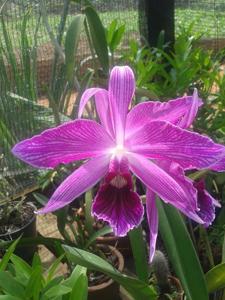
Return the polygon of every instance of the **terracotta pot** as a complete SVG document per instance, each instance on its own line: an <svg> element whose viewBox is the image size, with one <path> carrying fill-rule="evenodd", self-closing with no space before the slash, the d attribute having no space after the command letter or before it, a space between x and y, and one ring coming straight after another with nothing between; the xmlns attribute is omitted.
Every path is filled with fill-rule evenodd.
<svg viewBox="0 0 225 300"><path fill-rule="evenodd" d="M176 300L183 300L184 296L184 292L179 279L173 276L169 276L169 281L171 285L171 287L175 292L176 290L176 296L177 294Z"/></svg>
<svg viewBox="0 0 225 300"><path fill-rule="evenodd" d="M12 241L15 240L21 236L24 238L32 237L36 237L37 233L36 226L36 214L33 213L33 214L28 222L22 227L21 228L10 233L0 234L0 240L8 241ZM19 247L15 250L15 254L19 256L29 263L31 262L34 254L36 250L36 246L31 246L27 247ZM0 257L4 255L5 250L0 249ZM35 208L31 203L30 205L32 206L33 210L35 210ZM30 203L25 203L28 204Z"/></svg>
<svg viewBox="0 0 225 300"><path fill-rule="evenodd" d="M121 299L119 295L120 293L119 288L120 288L119 284L111 279L109 279L105 282L94 286L88 287L88 300L119 300ZM117 257L118 261L118 269L119 271L123 271L124 265L124 260L122 254L115 248L111 246L109 246L110 249L113 254Z"/></svg>

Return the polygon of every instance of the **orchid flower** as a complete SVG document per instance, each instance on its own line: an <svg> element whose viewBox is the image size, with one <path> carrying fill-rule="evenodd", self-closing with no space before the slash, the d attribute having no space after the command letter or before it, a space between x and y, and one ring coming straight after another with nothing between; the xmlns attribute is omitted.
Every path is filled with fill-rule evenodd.
<svg viewBox="0 0 225 300"><path fill-rule="evenodd" d="M200 212L204 205L198 204L197 196L198 192L192 181L185 176L184 170L209 168L214 165L217 170L224 169L225 147L215 143L208 137L187 130L195 118L198 107L203 104L195 92L193 96L187 96L163 103L156 101L143 102L130 109L135 90L134 74L128 66L113 68L110 75L108 90L99 88L91 88L85 91L81 99L79 108L78 119L45 131L29 139L22 141L15 145L12 151L17 157L35 167L44 168L55 168L60 162L64 164L78 160L86 160L83 164L70 175L55 191L45 207L39 210L40 214L51 212L63 207L94 186L101 180L101 185L93 201L92 214L98 218L109 223L117 236L125 236L127 232L140 224L143 217L144 209L140 197L134 190L132 178L133 173L147 187L146 208L151 233L150 246L150 261L154 255L158 226L158 219L155 201L156 194L165 202L171 204L187 216L197 222L203 224L209 220L204 217L204 209ZM100 122L81 118L86 104L93 95L95 99L96 108Z"/></svg>

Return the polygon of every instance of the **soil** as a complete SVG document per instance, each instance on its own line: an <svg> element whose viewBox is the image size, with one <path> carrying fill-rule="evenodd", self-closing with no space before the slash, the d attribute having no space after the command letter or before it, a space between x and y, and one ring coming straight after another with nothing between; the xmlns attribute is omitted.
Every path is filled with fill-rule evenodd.
<svg viewBox="0 0 225 300"><path fill-rule="evenodd" d="M27 203L23 203L22 206L19 211L17 210L13 210L10 215L5 224L0 223L0 235L9 234L11 234L16 231L21 229L27 224L28 224L33 217L34 213L34 209L31 205ZM1 215L1 208L0 210L0 217Z"/></svg>

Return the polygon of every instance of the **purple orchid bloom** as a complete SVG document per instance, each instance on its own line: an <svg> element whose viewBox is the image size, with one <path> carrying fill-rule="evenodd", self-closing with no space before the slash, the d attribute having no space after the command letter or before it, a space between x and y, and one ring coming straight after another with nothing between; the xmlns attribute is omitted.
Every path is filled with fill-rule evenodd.
<svg viewBox="0 0 225 300"><path fill-rule="evenodd" d="M53 168L62 163L67 163L79 160L89 159L69 176L55 191L47 204L39 213L48 213L63 207L88 190L101 180L103 181L93 202L92 213L98 218L108 222L117 236L123 236L142 221L144 209L139 195L133 190L132 173L141 180L147 188L146 207L151 232L150 251L150 261L153 257L158 228L158 218L155 203L155 195L159 196L162 200L174 206L186 215L195 221L204 224L205 220L203 215L199 214L199 208L197 200L197 190L190 179L185 177L184 170L209 168L214 165L217 170L224 168L224 163L219 161L224 158L225 147L212 141L208 137L186 130L191 124L195 117L198 108L202 103L196 94L180 98L163 103L156 101L144 102L135 106L129 110L135 89L134 73L128 66L114 67L111 71L108 90L97 88L87 89L81 98L79 110L79 119L90 97L95 96L96 109L99 117L100 124L92 120L82 119L69 122L55 128L47 130L40 134L15 145L12 151L19 158L35 167L44 168Z"/></svg>

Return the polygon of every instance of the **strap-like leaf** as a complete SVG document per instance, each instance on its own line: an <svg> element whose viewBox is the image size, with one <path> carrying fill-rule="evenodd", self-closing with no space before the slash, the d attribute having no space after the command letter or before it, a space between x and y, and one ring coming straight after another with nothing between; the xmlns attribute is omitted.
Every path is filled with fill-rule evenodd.
<svg viewBox="0 0 225 300"><path fill-rule="evenodd" d="M4 271L10 259L10 258L14 251L20 239L19 237L18 239L13 242L8 249L6 253L0 262L0 271Z"/></svg>
<svg viewBox="0 0 225 300"><path fill-rule="evenodd" d="M84 16L79 14L74 17L74 18L69 27L66 34L65 43L65 60L66 70L67 80L70 81L73 79L74 70L75 66L76 58L76 53L80 36L83 27L84 21Z"/></svg>
<svg viewBox="0 0 225 300"><path fill-rule="evenodd" d="M205 280L204 275L199 262L198 258L182 217L178 211L173 207L169 205L165 204L160 200L158 200L157 204L159 215L159 226L160 232L166 247L170 260L177 275L181 281L183 288L188 299L193 300L208 300L208 293Z"/></svg>
<svg viewBox="0 0 225 300"><path fill-rule="evenodd" d="M109 68L109 61L107 43L105 30L103 25L97 13L93 7L89 6L84 9L87 19L89 25L89 29L91 34L91 38L97 55L102 68L105 73L108 74Z"/></svg>
<svg viewBox="0 0 225 300"><path fill-rule="evenodd" d="M217 265L207 272L205 276L208 289L209 292L213 292L217 290L225 287L225 263L220 263L222 264Z"/></svg>
<svg viewBox="0 0 225 300"><path fill-rule="evenodd" d="M139 280L123 274L117 270L111 265L106 261L99 257L93 254L83 250L76 248L67 246L63 246L64 249L69 260L74 263L85 267L89 269L101 272L109 276L123 286L130 294L136 300L149 300L156 299L156 294L154 289L143 282Z"/></svg>

